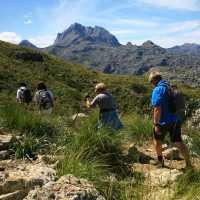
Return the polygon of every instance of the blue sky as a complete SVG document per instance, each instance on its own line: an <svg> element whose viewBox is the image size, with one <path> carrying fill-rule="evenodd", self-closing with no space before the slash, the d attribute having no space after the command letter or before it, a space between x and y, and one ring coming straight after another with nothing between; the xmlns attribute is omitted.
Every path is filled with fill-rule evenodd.
<svg viewBox="0 0 200 200"><path fill-rule="evenodd" d="M58 32L61 32L74 22L77 22L87 26L93 26L97 25L105 28L116 36L120 42L124 44L130 41L134 44L141 44L147 40L151 40L157 44L164 47L170 47L176 45L180 45L184 43L200 43L200 0L0 0L0 40L8 41L13 43L17 43L26 38L41 48L52 44L54 41Z"/></svg>

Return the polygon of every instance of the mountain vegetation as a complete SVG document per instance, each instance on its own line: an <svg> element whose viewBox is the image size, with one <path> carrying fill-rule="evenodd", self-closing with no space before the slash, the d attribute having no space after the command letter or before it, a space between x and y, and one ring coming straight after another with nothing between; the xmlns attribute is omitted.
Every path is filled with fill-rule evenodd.
<svg viewBox="0 0 200 200"><path fill-rule="evenodd" d="M146 198L147 194L153 193L158 187L151 186L151 182L146 186L146 173L137 171L133 166L144 161L137 150L129 148L133 143L135 146L140 145L145 149L152 136L152 130L151 109L149 100L152 88L147 81L145 76L133 76L106 74L89 69L83 65L70 63L49 54L36 50L9 44L4 42L0 42L0 128L17 136L18 140L10 146L10 150L16 158L22 158L37 159L38 154L48 155L52 155L57 161L55 166L58 176L72 174L79 178L84 178L93 183L100 193L104 196L106 200L142 200ZM97 110L91 111L87 110L84 105L84 98L88 93L92 98L94 95L94 84L104 81L115 98L117 103L120 116L126 128L116 132L108 127L96 131L95 125L98 119ZM37 83L43 80L54 93L56 98L56 106L53 115L49 116L42 115L38 113L38 109L33 103L28 106L16 104L15 100L16 90L20 82L26 82L34 94ZM199 179L194 180L190 189L187 193L183 188L187 188L191 177L199 177L200 172L197 166L193 171L188 172L180 177L179 182L174 187L174 198L190 197L198 195L199 187ZM199 90L183 84L180 88L183 92L187 100L188 116L199 107L199 103L200 95ZM83 119L72 119L72 115L81 112L85 112L88 116ZM198 149L199 141L196 136L194 148ZM111 39L111 45L116 42L115 39ZM185 126L186 131L192 131ZM150 41L146 45L152 45ZM48 162L52 164L52 159Z"/></svg>

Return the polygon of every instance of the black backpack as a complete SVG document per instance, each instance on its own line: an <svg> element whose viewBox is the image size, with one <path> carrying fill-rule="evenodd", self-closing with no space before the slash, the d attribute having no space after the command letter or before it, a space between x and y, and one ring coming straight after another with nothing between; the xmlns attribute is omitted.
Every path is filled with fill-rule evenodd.
<svg viewBox="0 0 200 200"><path fill-rule="evenodd" d="M42 90L40 91L39 92L39 103L40 109L49 109L49 108L53 107L53 101L51 97L51 96L47 90Z"/></svg>
<svg viewBox="0 0 200 200"><path fill-rule="evenodd" d="M174 114L178 115L183 118L185 117L185 110L186 108L185 99L183 95L177 88L178 87L168 86L168 100L169 108L172 114Z"/></svg>
<svg viewBox="0 0 200 200"><path fill-rule="evenodd" d="M26 89L21 89L20 94L20 98L23 103L30 103L32 101L32 97L31 92L29 89L25 88Z"/></svg>

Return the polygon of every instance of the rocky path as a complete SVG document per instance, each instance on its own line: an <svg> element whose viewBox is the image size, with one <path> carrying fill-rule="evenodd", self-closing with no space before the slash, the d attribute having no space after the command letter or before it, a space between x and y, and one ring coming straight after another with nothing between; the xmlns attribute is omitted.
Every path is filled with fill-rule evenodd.
<svg viewBox="0 0 200 200"><path fill-rule="evenodd" d="M31 163L30 161L10 159L9 145L15 140L11 134L1 133L0 136L0 200L20 200L24 198L28 193L28 192L36 186L41 186L50 181L55 180L55 171L51 168L47 166L43 163L42 162L38 163L35 162Z"/></svg>
<svg viewBox="0 0 200 200"><path fill-rule="evenodd" d="M41 159L37 159L36 161L24 160L16 160L10 158L9 146L14 140L11 134L4 133L0 133L0 200L47 200L54 199L67 200L65 199L76 200L88 199L97 200L105 200L97 191L92 184L88 183L88 181L83 179L78 179L72 175L63 176L59 180L56 176L56 173L52 166L50 166ZM178 178L183 172L185 165L184 161L179 154L178 150L175 148L170 148L166 145L163 146L164 150L165 164L165 168L159 168L151 163L152 160L156 160L156 155L152 143L149 142L141 146L130 144L126 147L127 153L130 157L136 154L138 155L138 162L130 164L130 169L134 172L142 173L144 176L144 184L142 190L143 200L170 200L174 195L176 182ZM193 167L200 169L200 159L197 157L193 157Z"/></svg>
<svg viewBox="0 0 200 200"><path fill-rule="evenodd" d="M174 147L168 147L166 144L162 146L164 150L163 154L165 159L165 168L160 168L150 163L156 160L156 155L152 141L145 144L146 145L139 146L132 144L129 147L129 153L137 153L139 158L140 162L131 164L132 172L138 172L144 174L145 179L144 183L143 200L167 200L172 199L175 193L176 182L180 175L184 173L185 166L185 162L180 155L178 149ZM200 157L192 157L193 168L200 169Z"/></svg>
<svg viewBox="0 0 200 200"><path fill-rule="evenodd" d="M14 139L11 134L3 133L1 131L0 136L0 200L24 200L22 199L31 200L49 200L55 199L64 200L68 199L73 200L81 200L85 199L96 200L105 200L98 192L93 185L88 183L87 180L82 179L78 179L72 175L63 176L59 180L56 176L56 173L52 166L47 165L42 159L37 159L36 161L26 160L19 160L11 159L9 155L9 147L12 143Z"/></svg>

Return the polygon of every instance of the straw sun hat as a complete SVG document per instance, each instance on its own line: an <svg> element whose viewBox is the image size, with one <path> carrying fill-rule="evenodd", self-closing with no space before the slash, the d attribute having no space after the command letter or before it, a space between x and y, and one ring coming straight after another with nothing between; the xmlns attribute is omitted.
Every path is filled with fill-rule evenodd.
<svg viewBox="0 0 200 200"><path fill-rule="evenodd" d="M95 92L102 91L106 90L106 87L104 83L98 83L95 87Z"/></svg>

